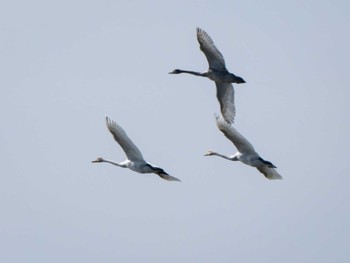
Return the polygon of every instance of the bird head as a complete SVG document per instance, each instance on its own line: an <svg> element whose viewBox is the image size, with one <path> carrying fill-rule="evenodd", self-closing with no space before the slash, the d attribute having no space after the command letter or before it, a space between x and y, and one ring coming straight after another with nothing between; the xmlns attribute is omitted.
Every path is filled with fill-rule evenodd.
<svg viewBox="0 0 350 263"><path fill-rule="evenodd" d="M102 158L100 157L95 160L91 162L93 163L97 163L106 161Z"/></svg>
<svg viewBox="0 0 350 263"><path fill-rule="evenodd" d="M203 156L210 156L214 155L214 152L213 151L209 151Z"/></svg>
<svg viewBox="0 0 350 263"><path fill-rule="evenodd" d="M171 72L168 73L170 74L180 74L181 72L181 70L177 69L176 69Z"/></svg>

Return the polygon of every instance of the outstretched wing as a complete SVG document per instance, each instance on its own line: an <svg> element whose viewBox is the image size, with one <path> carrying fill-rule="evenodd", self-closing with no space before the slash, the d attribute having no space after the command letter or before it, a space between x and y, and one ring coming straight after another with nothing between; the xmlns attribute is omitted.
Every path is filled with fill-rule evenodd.
<svg viewBox="0 0 350 263"><path fill-rule="evenodd" d="M197 39L200 45L200 49L205 55L209 64L209 68L213 69L222 70L226 70L224 58L222 54L220 52L216 47L210 36L203 30L199 28L197 28Z"/></svg>
<svg viewBox="0 0 350 263"><path fill-rule="evenodd" d="M216 120L218 128L222 131L225 136L235 145L238 151L242 153L249 154L256 153L254 148L250 142L245 138L234 128L232 124L230 124L226 121L220 116L216 114Z"/></svg>
<svg viewBox="0 0 350 263"><path fill-rule="evenodd" d="M127 135L120 125L119 125L114 121L107 116L106 117L106 124L108 129L112 134L117 143L119 144L124 151L127 157L130 161L137 161L144 160L142 155L140 151Z"/></svg>
<svg viewBox="0 0 350 263"><path fill-rule="evenodd" d="M282 176L273 168L271 168L267 166L264 165L262 166L257 167L258 170L263 174L264 174L265 177L272 180L273 179L282 179Z"/></svg>
<svg viewBox="0 0 350 263"><path fill-rule="evenodd" d="M217 98L220 104L221 112L224 118L228 123L232 123L234 122L235 114L234 93L234 89L232 84L230 83L224 83L214 82L216 83L217 93Z"/></svg>

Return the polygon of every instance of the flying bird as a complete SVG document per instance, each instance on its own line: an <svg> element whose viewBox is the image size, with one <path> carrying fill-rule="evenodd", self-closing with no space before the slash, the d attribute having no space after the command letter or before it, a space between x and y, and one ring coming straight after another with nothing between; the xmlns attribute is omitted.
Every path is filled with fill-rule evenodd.
<svg viewBox="0 0 350 263"><path fill-rule="evenodd" d="M130 169L136 172L143 173L154 173L166 180L171 181L180 181L180 180L167 174L163 169L155 166L145 161L140 151L127 135L123 128L114 121L107 116L106 117L106 124L108 129L112 134L115 140L121 147L124 151L126 155L127 159L124 161L119 163L104 159L100 157L91 162L96 163L105 162L121 167Z"/></svg>
<svg viewBox="0 0 350 263"><path fill-rule="evenodd" d="M216 85L217 91L217 98L220 104L222 114L227 122L232 123L234 122L235 113L234 96L234 89L232 83L236 83L238 84L246 82L242 78L231 73L226 69L224 58L220 51L216 47L210 36L203 30L197 27L197 39L199 43L201 50L205 55L209 64L209 70L203 73L186 70L176 69L168 74L175 74L186 73L198 76L206 77L214 81Z"/></svg>
<svg viewBox="0 0 350 263"><path fill-rule="evenodd" d="M235 155L229 156L220 154L213 151L208 151L204 156L211 156L215 155L232 161L240 161L245 164L255 167L268 179L282 179L282 176L274 168L278 168L270 162L263 159L259 155L255 150L251 143L245 138L234 128L232 124L227 123L224 119L217 115L216 116L216 121L217 125L220 130L236 147L238 151Z"/></svg>

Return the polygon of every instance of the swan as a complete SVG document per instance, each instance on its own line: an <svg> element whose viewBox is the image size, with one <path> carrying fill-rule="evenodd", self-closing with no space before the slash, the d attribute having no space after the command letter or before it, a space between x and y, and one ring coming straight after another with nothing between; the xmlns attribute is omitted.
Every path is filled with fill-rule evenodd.
<svg viewBox="0 0 350 263"><path fill-rule="evenodd" d="M222 118L218 115L215 115L217 125L220 130L236 147L238 151L235 155L229 156L223 155L219 153L212 151L208 151L204 156L214 156L214 155L233 161L240 161L245 164L255 167L268 179L282 179L282 176L274 168L278 168L270 162L263 159L259 155L255 150L251 143L238 132L232 125L228 123Z"/></svg>
<svg viewBox="0 0 350 263"><path fill-rule="evenodd" d="M209 64L209 68L207 72L202 73L193 71L186 70L176 69L168 74L175 74L186 73L198 76L206 77L214 81L216 85L217 91L217 98L220 104L221 111L226 121L230 123L233 123L235 115L234 94L234 89L232 83L245 83L244 79L229 72L226 68L224 58L220 51L216 47L210 36L203 30L197 27L197 39L200 45L200 49L205 55Z"/></svg>
<svg viewBox="0 0 350 263"><path fill-rule="evenodd" d="M163 169L155 166L145 161L140 151L127 135L123 128L110 118L106 115L106 124L108 129L112 134L115 140L121 147L124 151L126 155L127 159L124 161L119 163L104 159L100 157L91 162L94 163L99 163L104 162L108 163L124 168L128 168L136 172L141 173L154 173L166 180L171 181L180 181L180 180L167 174Z"/></svg>

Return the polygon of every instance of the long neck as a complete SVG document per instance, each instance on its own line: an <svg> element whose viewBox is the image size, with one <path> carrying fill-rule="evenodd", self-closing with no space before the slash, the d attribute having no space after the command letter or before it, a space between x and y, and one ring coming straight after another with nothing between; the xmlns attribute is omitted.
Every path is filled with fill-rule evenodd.
<svg viewBox="0 0 350 263"><path fill-rule="evenodd" d="M234 161L238 160L234 157L236 156L229 156L221 154L216 152L212 152L211 155L215 155L223 158L229 160Z"/></svg>
<svg viewBox="0 0 350 263"><path fill-rule="evenodd" d="M120 167L126 168L127 166L125 164L121 163L117 163L110 160L103 159L102 163L103 162L110 163L110 164Z"/></svg>
<svg viewBox="0 0 350 263"><path fill-rule="evenodd" d="M186 73L198 76L207 77L207 74L206 73L202 73L193 71L185 70L178 70L179 73Z"/></svg>

